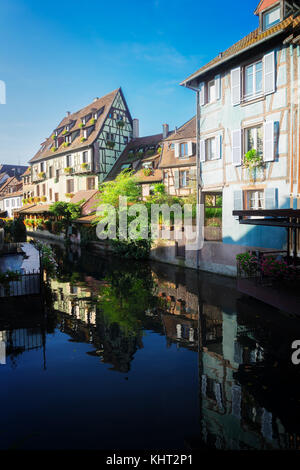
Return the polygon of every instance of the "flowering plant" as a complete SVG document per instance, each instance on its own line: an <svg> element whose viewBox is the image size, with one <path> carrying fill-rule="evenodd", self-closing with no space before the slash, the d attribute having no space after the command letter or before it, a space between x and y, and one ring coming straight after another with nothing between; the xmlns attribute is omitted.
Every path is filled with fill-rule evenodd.
<svg viewBox="0 0 300 470"><path fill-rule="evenodd" d="M244 252L246 253L237 254L236 259L239 265L240 270L246 275L248 276L252 276L256 274L257 273L258 263L258 259L256 256L249 252Z"/></svg>

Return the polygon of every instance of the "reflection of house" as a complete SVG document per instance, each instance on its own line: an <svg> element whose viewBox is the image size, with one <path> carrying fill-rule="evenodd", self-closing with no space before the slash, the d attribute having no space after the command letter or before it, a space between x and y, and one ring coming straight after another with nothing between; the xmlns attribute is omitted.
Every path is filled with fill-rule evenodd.
<svg viewBox="0 0 300 470"><path fill-rule="evenodd" d="M234 267L236 251L243 252L245 247L257 247L277 249L284 249L285 237L285 228L240 225L232 214L232 210L254 209L271 209L295 207L300 204L299 143L299 109L300 23L299 10L295 12L297 2L289 2L282 0L266 0L260 2L256 11L259 21L259 27L183 81L182 85L196 91L199 108L199 127L198 138L202 196L208 191L223 196L222 242L216 246L204 246L203 253L209 249L216 269L218 263ZM205 260L202 266L206 269Z"/></svg>

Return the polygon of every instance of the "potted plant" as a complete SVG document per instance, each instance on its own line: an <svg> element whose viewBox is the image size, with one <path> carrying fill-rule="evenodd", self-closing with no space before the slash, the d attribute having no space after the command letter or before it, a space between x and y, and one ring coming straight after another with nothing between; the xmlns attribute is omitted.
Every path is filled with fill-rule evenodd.
<svg viewBox="0 0 300 470"><path fill-rule="evenodd" d="M256 256L249 252L245 252L237 255L236 258L240 272L246 277L252 277L256 275L258 267L258 260Z"/></svg>
<svg viewBox="0 0 300 470"><path fill-rule="evenodd" d="M152 169L150 168L144 168L143 170L144 176L151 176L152 174Z"/></svg>
<svg viewBox="0 0 300 470"><path fill-rule="evenodd" d="M71 199L72 197L73 199L74 195L73 193L66 193L65 195L66 197Z"/></svg>
<svg viewBox="0 0 300 470"><path fill-rule="evenodd" d="M41 199L42 202L46 202L47 201L47 197L46 196L42 196Z"/></svg>
<svg viewBox="0 0 300 470"><path fill-rule="evenodd" d="M35 197L34 200L35 203L39 203L40 201L40 197Z"/></svg>
<svg viewBox="0 0 300 470"><path fill-rule="evenodd" d="M81 122L79 125L80 128L82 128L86 125L85 124Z"/></svg>
<svg viewBox="0 0 300 470"><path fill-rule="evenodd" d="M71 174L73 170L71 167L66 167L64 170L65 173L67 174Z"/></svg>
<svg viewBox="0 0 300 470"><path fill-rule="evenodd" d="M51 150L53 153L57 150L57 147L52 147Z"/></svg>
<svg viewBox="0 0 300 470"><path fill-rule="evenodd" d="M69 132L65 129L62 134L63 135L65 135Z"/></svg>
<svg viewBox="0 0 300 470"><path fill-rule="evenodd" d="M89 166L89 164L87 163L82 163L81 166L82 171L83 170L87 170Z"/></svg>
<svg viewBox="0 0 300 470"><path fill-rule="evenodd" d="M62 146L65 148L69 146L71 144L68 142L64 142Z"/></svg>
<svg viewBox="0 0 300 470"><path fill-rule="evenodd" d="M42 172L39 173L38 176L39 179L45 179L46 175L46 173L42 171Z"/></svg>
<svg viewBox="0 0 300 470"><path fill-rule="evenodd" d="M87 140L85 137L81 137L80 139L80 143L81 141L82 143Z"/></svg>
<svg viewBox="0 0 300 470"><path fill-rule="evenodd" d="M119 128L123 128L125 126L125 122L122 120L118 120L117 123L116 123Z"/></svg>
<svg viewBox="0 0 300 470"><path fill-rule="evenodd" d="M54 133L51 138L53 140L55 140L56 137Z"/></svg>
<svg viewBox="0 0 300 470"><path fill-rule="evenodd" d="M91 125L95 124L96 120L97 119L93 118L90 120L90 124L93 124Z"/></svg>
<svg viewBox="0 0 300 470"><path fill-rule="evenodd" d="M258 153L256 149L251 149L244 155L243 164L244 168L248 169L250 177L252 181L255 179L256 168L262 167L264 163L262 158L260 154Z"/></svg>
<svg viewBox="0 0 300 470"><path fill-rule="evenodd" d="M111 141L108 140L106 143L108 148L111 149L113 149L115 146L115 142Z"/></svg>

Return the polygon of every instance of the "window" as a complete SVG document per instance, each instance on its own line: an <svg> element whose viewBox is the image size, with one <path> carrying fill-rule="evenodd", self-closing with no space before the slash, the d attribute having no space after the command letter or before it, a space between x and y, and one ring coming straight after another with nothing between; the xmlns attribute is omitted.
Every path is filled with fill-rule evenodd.
<svg viewBox="0 0 300 470"><path fill-rule="evenodd" d="M127 144L128 142L128 137L126 136L124 136L124 144Z"/></svg>
<svg viewBox="0 0 300 470"><path fill-rule="evenodd" d="M181 143L180 146L180 157L183 158L188 156L188 144L186 143Z"/></svg>
<svg viewBox="0 0 300 470"><path fill-rule="evenodd" d="M244 145L245 153L246 153L250 150L255 149L258 153L258 154L262 156L263 152L263 127L261 126L258 126L254 127L248 128L244 130Z"/></svg>
<svg viewBox="0 0 300 470"><path fill-rule="evenodd" d="M264 207L264 191L262 190L258 190L256 191L247 191L247 209L250 210L254 210L263 209Z"/></svg>
<svg viewBox="0 0 300 470"><path fill-rule="evenodd" d="M107 140L113 142L115 139L115 137L113 133L107 133Z"/></svg>
<svg viewBox="0 0 300 470"><path fill-rule="evenodd" d="M85 150L82 154L82 163L87 163L88 161L88 152L86 151Z"/></svg>
<svg viewBox="0 0 300 470"><path fill-rule="evenodd" d="M188 174L187 170L183 170L179 172L179 186L183 188L188 186Z"/></svg>
<svg viewBox="0 0 300 470"><path fill-rule="evenodd" d="M213 160L217 158L216 155L216 140L213 136L213 138L210 138L205 141L206 151L206 159L209 160Z"/></svg>
<svg viewBox="0 0 300 470"><path fill-rule="evenodd" d="M10 203L10 201L8 200L6 200L6 207L9 207Z"/></svg>
<svg viewBox="0 0 300 470"><path fill-rule="evenodd" d="M44 172L44 162L41 162L40 167L40 171L43 172Z"/></svg>
<svg viewBox="0 0 300 470"><path fill-rule="evenodd" d="M46 186L44 183L42 186L42 193L44 197L46 194Z"/></svg>
<svg viewBox="0 0 300 470"><path fill-rule="evenodd" d="M58 168L55 173L57 182L58 182L59 178L59 176L60 172Z"/></svg>
<svg viewBox="0 0 300 470"><path fill-rule="evenodd" d="M38 198L40 195L40 188L38 184L36 187L36 192Z"/></svg>
<svg viewBox="0 0 300 470"><path fill-rule="evenodd" d="M87 190L94 190L95 188L95 178L87 178Z"/></svg>
<svg viewBox="0 0 300 470"><path fill-rule="evenodd" d="M15 207L15 199L13 198L11 202L12 202L12 207Z"/></svg>
<svg viewBox="0 0 300 470"><path fill-rule="evenodd" d="M263 61L259 61L253 64L252 64L245 67L244 72L245 98L250 98L261 95L263 91Z"/></svg>
<svg viewBox="0 0 300 470"><path fill-rule="evenodd" d="M59 193L55 193L55 202L58 202L59 200Z"/></svg>
<svg viewBox="0 0 300 470"><path fill-rule="evenodd" d="M53 176L53 168L51 165L49 168L49 178L52 178Z"/></svg>
<svg viewBox="0 0 300 470"><path fill-rule="evenodd" d="M280 6L278 6L274 8L263 14L263 29L264 31L270 28L280 22L281 18L280 17Z"/></svg>
<svg viewBox="0 0 300 470"><path fill-rule="evenodd" d="M71 167L72 165L72 155L67 155L66 158L66 163L67 167Z"/></svg>
<svg viewBox="0 0 300 470"><path fill-rule="evenodd" d="M67 191L65 192L69 193L73 193L74 191L74 180L72 179L68 180L67 181Z"/></svg>
<svg viewBox="0 0 300 470"><path fill-rule="evenodd" d="M87 134L87 129L84 129L83 132L83 137L86 139L88 135Z"/></svg>
<svg viewBox="0 0 300 470"><path fill-rule="evenodd" d="M208 95L207 97L208 103L216 101L216 87L215 80L213 80L208 83L208 89L207 91Z"/></svg>
<svg viewBox="0 0 300 470"><path fill-rule="evenodd" d="M53 193L52 194L52 190L50 187L49 192L49 200L52 201L52 197Z"/></svg>

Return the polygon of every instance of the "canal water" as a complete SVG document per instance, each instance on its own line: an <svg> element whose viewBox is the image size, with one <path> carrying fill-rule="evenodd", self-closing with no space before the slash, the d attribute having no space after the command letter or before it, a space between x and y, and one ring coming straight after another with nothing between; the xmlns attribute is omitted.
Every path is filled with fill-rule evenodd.
<svg viewBox="0 0 300 470"><path fill-rule="evenodd" d="M292 364L292 342L300 337L300 320L239 294L232 279L159 264L134 263L124 259L109 260L94 253L73 248L66 252L61 247L53 246L58 265L58 274L47 283L43 297L16 299L0 304L0 392L1 412L0 449L151 449L187 451L199 449L234 449L239 450L300 449L300 397L299 392L300 366Z"/></svg>

